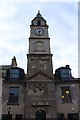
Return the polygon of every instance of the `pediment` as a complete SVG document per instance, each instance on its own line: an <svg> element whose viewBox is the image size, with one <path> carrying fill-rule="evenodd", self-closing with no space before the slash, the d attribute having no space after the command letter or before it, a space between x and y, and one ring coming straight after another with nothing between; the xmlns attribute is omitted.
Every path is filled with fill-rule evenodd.
<svg viewBox="0 0 80 120"><path fill-rule="evenodd" d="M32 81L50 81L51 79L51 82L54 78L53 75L47 75L46 73L42 72L38 72L33 75L27 77L27 80Z"/></svg>

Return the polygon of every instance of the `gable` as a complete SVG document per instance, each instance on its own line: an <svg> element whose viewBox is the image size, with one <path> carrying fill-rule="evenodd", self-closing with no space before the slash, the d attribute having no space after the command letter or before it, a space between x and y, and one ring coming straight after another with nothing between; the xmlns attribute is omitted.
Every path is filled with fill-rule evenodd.
<svg viewBox="0 0 80 120"><path fill-rule="evenodd" d="M50 81L51 80L52 82L53 78L53 74L52 76L48 76L48 75L42 72L39 72L27 78L27 80L34 81L48 81L49 80Z"/></svg>

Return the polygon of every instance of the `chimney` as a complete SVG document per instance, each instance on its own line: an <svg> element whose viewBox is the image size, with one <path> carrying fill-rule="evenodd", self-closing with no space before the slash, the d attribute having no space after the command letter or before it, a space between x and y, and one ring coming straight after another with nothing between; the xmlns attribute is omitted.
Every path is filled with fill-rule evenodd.
<svg viewBox="0 0 80 120"><path fill-rule="evenodd" d="M15 55L12 60L11 66L13 67L17 67L17 63Z"/></svg>
<svg viewBox="0 0 80 120"><path fill-rule="evenodd" d="M67 68L70 68L70 66L68 65L64 66Z"/></svg>

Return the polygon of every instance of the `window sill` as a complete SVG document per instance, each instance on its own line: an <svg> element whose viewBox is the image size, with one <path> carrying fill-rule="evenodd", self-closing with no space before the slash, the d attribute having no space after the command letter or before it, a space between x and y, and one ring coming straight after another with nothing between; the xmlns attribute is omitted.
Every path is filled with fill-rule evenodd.
<svg viewBox="0 0 80 120"><path fill-rule="evenodd" d="M7 105L19 105L19 103L12 103L8 102Z"/></svg>
<svg viewBox="0 0 80 120"><path fill-rule="evenodd" d="M73 104L73 102L62 102L62 104Z"/></svg>

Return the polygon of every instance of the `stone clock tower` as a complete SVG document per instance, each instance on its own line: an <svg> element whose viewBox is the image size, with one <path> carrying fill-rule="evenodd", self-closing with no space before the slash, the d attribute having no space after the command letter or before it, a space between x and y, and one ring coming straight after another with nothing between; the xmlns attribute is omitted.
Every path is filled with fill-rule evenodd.
<svg viewBox="0 0 80 120"><path fill-rule="evenodd" d="M25 105L25 117L28 118L36 118L36 120L39 120L37 119L41 118L41 120L46 120L48 118L56 118L56 107L54 85L53 67L52 64L52 56L50 48L50 39L48 33L48 26L46 21L42 16L38 10L38 12L36 16L31 22L30 29L29 46L29 54L27 54L27 62L28 60L27 67L26 84L26 88Z"/></svg>

